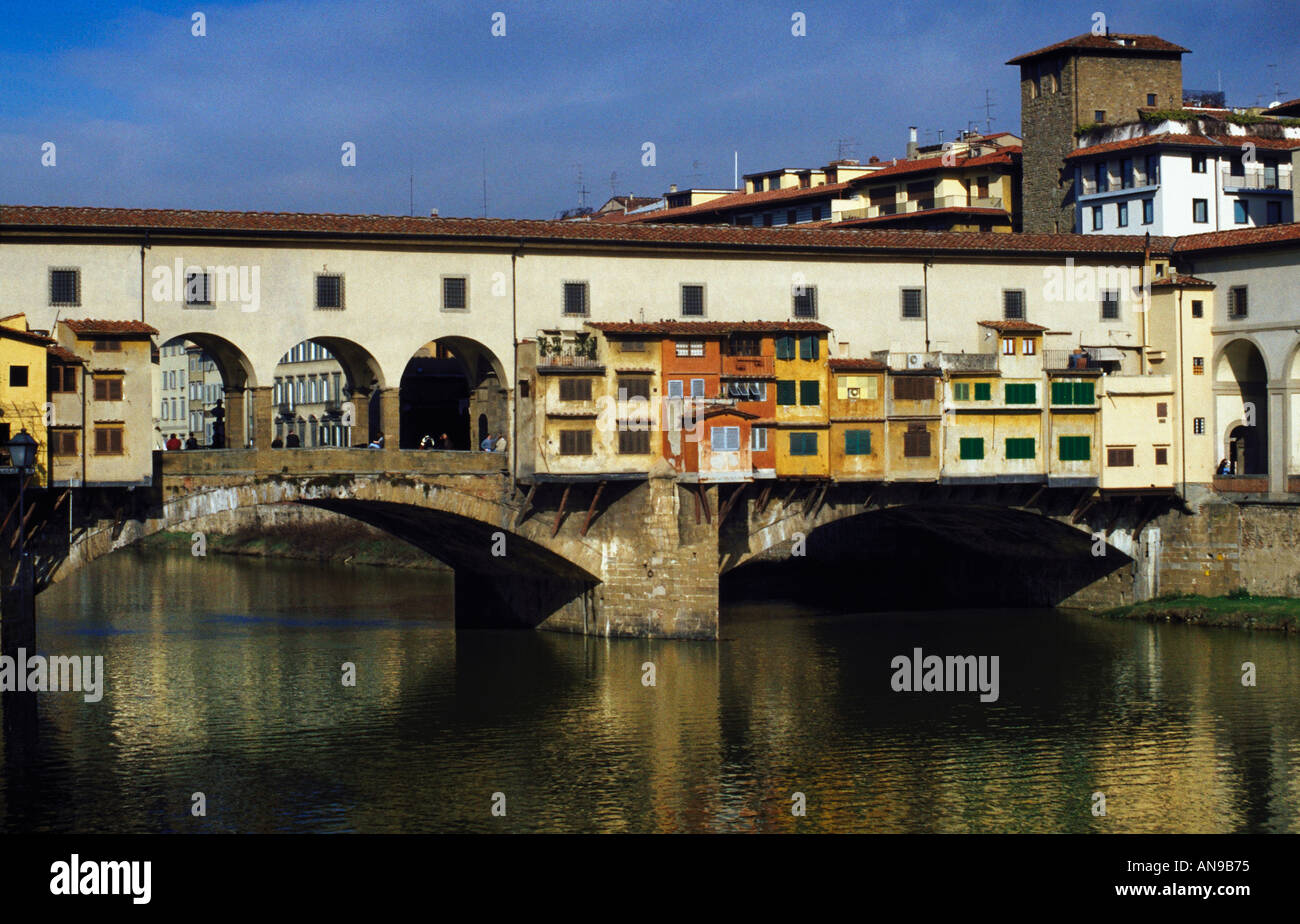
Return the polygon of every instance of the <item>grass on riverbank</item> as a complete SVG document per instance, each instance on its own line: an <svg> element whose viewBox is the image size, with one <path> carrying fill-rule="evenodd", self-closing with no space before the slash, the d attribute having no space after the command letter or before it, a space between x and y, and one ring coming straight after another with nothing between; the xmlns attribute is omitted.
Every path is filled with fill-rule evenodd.
<svg viewBox="0 0 1300 924"><path fill-rule="evenodd" d="M1253 596L1240 589L1225 596L1210 597L1198 595L1166 595L1151 600L1103 611L1099 615L1108 618L1172 622L1215 627L1229 627L1281 631L1289 633L1300 631L1300 599L1288 597Z"/></svg>

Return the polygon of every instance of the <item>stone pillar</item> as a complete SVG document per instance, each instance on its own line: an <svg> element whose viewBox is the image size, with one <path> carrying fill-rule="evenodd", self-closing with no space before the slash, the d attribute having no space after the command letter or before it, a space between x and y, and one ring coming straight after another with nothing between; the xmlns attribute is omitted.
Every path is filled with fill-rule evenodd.
<svg viewBox="0 0 1300 924"><path fill-rule="evenodd" d="M1281 385L1270 385L1268 389L1267 430L1267 457L1270 493L1285 493L1287 489L1288 448L1289 444L1288 405L1285 384Z"/></svg>
<svg viewBox="0 0 1300 924"><path fill-rule="evenodd" d="M363 386L356 386L351 388L348 400L352 406L352 418L350 446L367 445L370 439L370 420L369 405L371 388Z"/></svg>
<svg viewBox="0 0 1300 924"><path fill-rule="evenodd" d="M385 434L385 449L398 449L400 444L400 388L389 388L379 391L379 417L377 429Z"/></svg>
<svg viewBox="0 0 1300 924"><path fill-rule="evenodd" d="M226 436L225 448L242 449L247 445L247 406L245 400L245 391L243 387L223 387L223 394L226 416L224 421Z"/></svg>
<svg viewBox="0 0 1300 924"><path fill-rule="evenodd" d="M253 431L251 435L256 449L260 451L269 450L273 437L273 419L276 409L273 403L273 389L269 387L258 387L248 389L248 399L251 403L253 415Z"/></svg>

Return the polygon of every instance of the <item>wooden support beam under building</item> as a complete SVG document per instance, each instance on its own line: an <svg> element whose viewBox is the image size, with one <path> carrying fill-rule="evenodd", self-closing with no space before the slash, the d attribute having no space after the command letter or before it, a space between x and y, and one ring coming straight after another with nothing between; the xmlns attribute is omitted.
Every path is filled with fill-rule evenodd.
<svg viewBox="0 0 1300 924"><path fill-rule="evenodd" d="M748 483L740 483L721 507L718 514L718 523L720 528L727 517L748 486Z"/></svg>
<svg viewBox="0 0 1300 924"><path fill-rule="evenodd" d="M703 511L706 523L712 524L712 513L704 484L700 481L697 485L698 499L703 508Z"/></svg>
<svg viewBox="0 0 1300 924"><path fill-rule="evenodd" d="M820 511L825 501L825 498L829 488L829 483L824 483L821 487L812 508L810 515L814 519Z"/></svg>
<svg viewBox="0 0 1300 924"><path fill-rule="evenodd" d="M599 482L596 490L593 495L587 514L580 531L580 535L584 537L586 536L598 502L606 486L607 482L603 480Z"/></svg>
<svg viewBox="0 0 1300 924"><path fill-rule="evenodd" d="M556 514L552 531L552 537L558 534L571 488L571 485L566 484Z"/></svg>
<svg viewBox="0 0 1300 924"><path fill-rule="evenodd" d="M532 509L534 496L537 489L537 482L533 482L530 486L522 505L516 512L512 524L512 528L516 528L525 520Z"/></svg>
<svg viewBox="0 0 1300 924"><path fill-rule="evenodd" d="M11 550L16 548L20 537L26 533L26 526L35 511L35 506L34 504L27 507L21 523L17 524L14 534L9 546Z"/></svg>
<svg viewBox="0 0 1300 924"><path fill-rule="evenodd" d="M1071 521L1077 525L1083 516L1100 498L1100 493L1094 489L1090 491L1085 491L1080 497L1071 516Z"/></svg>
<svg viewBox="0 0 1300 924"><path fill-rule="evenodd" d="M770 480L765 484L758 500L756 512L760 514L766 510L772 491L774 480Z"/></svg>
<svg viewBox="0 0 1300 924"><path fill-rule="evenodd" d="M1031 495L1028 500L1021 505L1024 508L1031 508L1046 489L1046 484L1038 486L1036 490Z"/></svg>

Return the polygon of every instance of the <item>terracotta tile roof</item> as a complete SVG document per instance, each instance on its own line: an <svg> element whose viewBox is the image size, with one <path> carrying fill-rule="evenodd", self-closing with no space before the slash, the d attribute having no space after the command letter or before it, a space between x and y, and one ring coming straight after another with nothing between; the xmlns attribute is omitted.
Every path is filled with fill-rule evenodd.
<svg viewBox="0 0 1300 924"><path fill-rule="evenodd" d="M753 206L757 208L827 197L838 198L840 193L845 192L853 181L804 188L799 187L752 193L736 193L691 206L685 206L637 214L619 215L620 219L627 222L668 221Z"/></svg>
<svg viewBox="0 0 1300 924"><path fill-rule="evenodd" d="M1040 333L1047 330L1047 327L1022 320L1005 319L1001 320L988 320L978 322L980 326L988 327L999 331L1024 332L1036 332Z"/></svg>
<svg viewBox="0 0 1300 924"><path fill-rule="evenodd" d="M1175 54L1192 53L1188 49L1152 35L1113 33L1102 35L1086 33L1007 60L1008 65L1022 63L1046 55L1065 50L1076 50L1115 54Z"/></svg>
<svg viewBox="0 0 1300 924"><path fill-rule="evenodd" d="M1240 247L1281 245L1300 242L1300 223L1279 224L1260 227L1203 233L1176 238L1174 253L1190 253Z"/></svg>
<svg viewBox="0 0 1300 924"><path fill-rule="evenodd" d="M1110 153L1164 145L1206 148L1239 148L1246 143L1253 143L1258 148L1277 150L1289 150L1300 148L1300 139L1288 139L1265 138L1251 135L1216 135L1206 136L1166 132L1075 149L1065 156L1065 160L1076 160Z"/></svg>
<svg viewBox="0 0 1300 924"><path fill-rule="evenodd" d="M0 206L0 232L56 230L112 229L137 234L145 230L182 232L327 234L338 236L403 236L429 242L448 240L493 241L508 245L527 243L607 244L758 248L853 252L875 252L1023 254L1142 254L1142 238L1133 235L1011 234L968 232L938 232L889 229L848 229L830 236L821 229L740 227L676 224L557 221L515 219L429 218L397 216L159 210L26 206ZM1152 238L1153 249L1169 249L1172 238Z"/></svg>
<svg viewBox="0 0 1300 924"><path fill-rule="evenodd" d="M724 336L737 332L829 332L831 328L817 321L740 321L736 322L714 321L676 321L662 320L657 322L588 322L587 326L615 336L653 334L672 335Z"/></svg>
<svg viewBox="0 0 1300 924"><path fill-rule="evenodd" d="M1150 283L1151 288L1191 287L1196 288L1216 288L1215 283L1188 274L1171 274L1171 275L1159 278Z"/></svg>
<svg viewBox="0 0 1300 924"><path fill-rule="evenodd" d="M1282 102L1276 107L1272 107L1264 111L1264 115L1291 116L1300 116L1300 98L1296 98L1288 101Z"/></svg>
<svg viewBox="0 0 1300 924"><path fill-rule="evenodd" d="M133 320L70 319L61 321L74 333L80 335L94 336L105 335L132 335L143 334L155 336L159 333L155 328L144 322Z"/></svg>
<svg viewBox="0 0 1300 924"><path fill-rule="evenodd" d="M1000 164L1009 165L1014 163L1014 155L1022 154L1022 146L1013 145L1000 148L994 152L974 157L959 155L955 157L951 166L943 164L944 155L917 159L913 161L901 160L878 171L847 181L847 185L863 186L873 184L883 179L888 179L902 175L920 173L936 170L952 170Z"/></svg>
<svg viewBox="0 0 1300 924"><path fill-rule="evenodd" d="M7 337L31 344L38 345L45 345L54 344L54 340L46 336L29 331L23 330L18 330L5 327L0 327L0 336Z"/></svg>
<svg viewBox="0 0 1300 924"><path fill-rule="evenodd" d="M887 369L887 364L876 360L861 358L832 358L828 361L831 371L883 371Z"/></svg>
<svg viewBox="0 0 1300 924"><path fill-rule="evenodd" d="M71 364L79 364L84 365L84 360L72 352L58 345L51 345L47 347L47 352L54 358L64 363Z"/></svg>

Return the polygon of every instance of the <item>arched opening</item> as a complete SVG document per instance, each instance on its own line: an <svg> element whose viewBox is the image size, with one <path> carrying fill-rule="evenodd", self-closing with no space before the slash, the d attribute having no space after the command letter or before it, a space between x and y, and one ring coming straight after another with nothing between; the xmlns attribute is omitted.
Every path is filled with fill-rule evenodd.
<svg viewBox="0 0 1300 924"><path fill-rule="evenodd" d="M187 333L169 339L159 347L158 364L159 387L157 404L154 411L156 449L178 445L185 448L226 448L237 442L242 446L245 433L251 432L246 415L245 390L255 384L251 364L241 350L223 338L206 333ZM242 412L246 419L238 419Z"/></svg>
<svg viewBox="0 0 1300 924"><path fill-rule="evenodd" d="M1228 344L1219 356L1216 371L1215 391L1219 425L1219 441L1231 474L1260 476L1268 474L1269 421L1268 417L1267 368L1260 350L1251 340L1239 339Z"/></svg>
<svg viewBox="0 0 1300 924"><path fill-rule="evenodd" d="M299 448L346 447L367 444L378 423L377 405L382 379L378 365L368 352L350 341L322 336L299 342L282 355L275 369L272 387L272 447Z"/></svg>
<svg viewBox="0 0 1300 924"><path fill-rule="evenodd" d="M489 433L504 433L508 428L508 398L504 368L493 353L477 341L460 337L446 337L425 344L408 361L400 384L400 448L418 448L426 435L435 447L474 451Z"/></svg>

